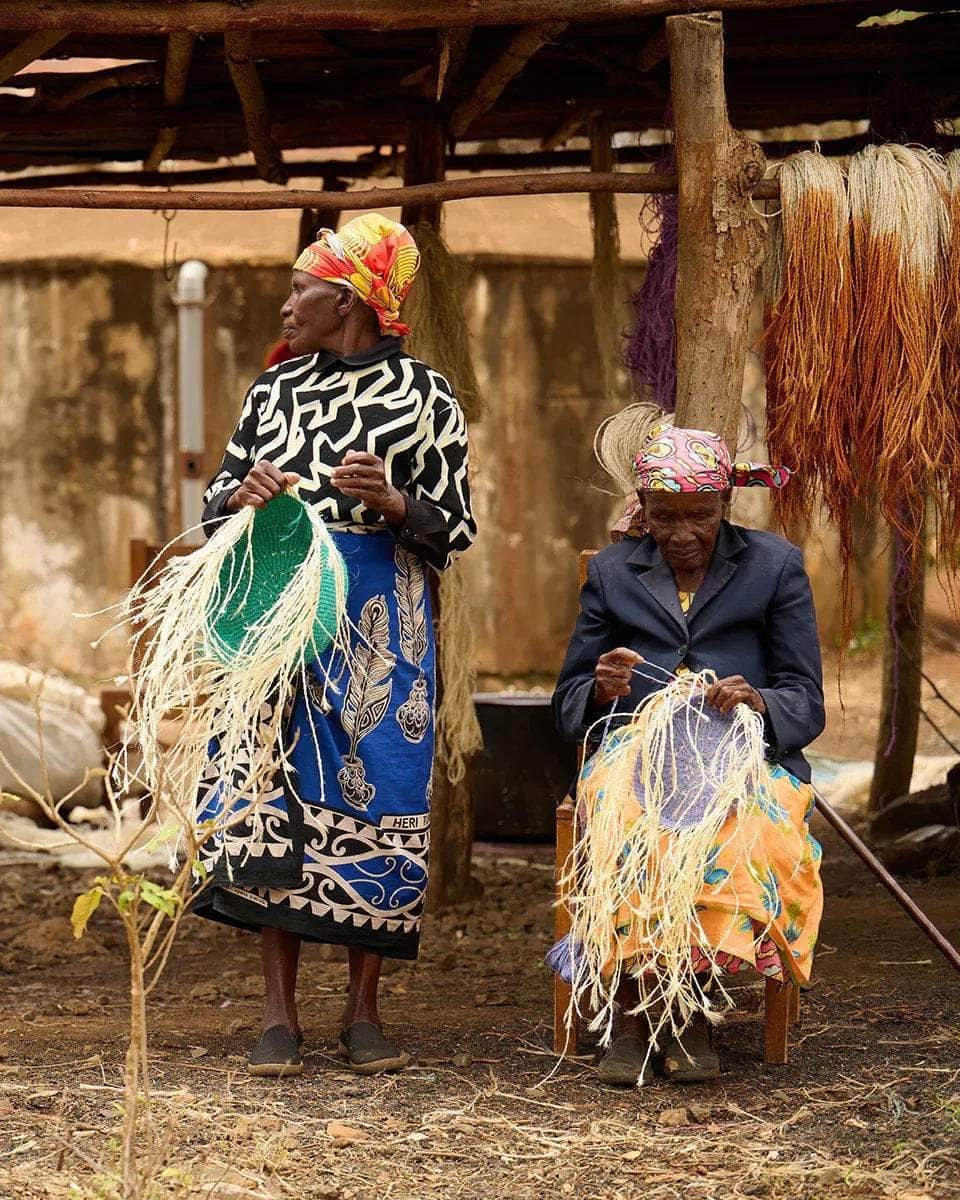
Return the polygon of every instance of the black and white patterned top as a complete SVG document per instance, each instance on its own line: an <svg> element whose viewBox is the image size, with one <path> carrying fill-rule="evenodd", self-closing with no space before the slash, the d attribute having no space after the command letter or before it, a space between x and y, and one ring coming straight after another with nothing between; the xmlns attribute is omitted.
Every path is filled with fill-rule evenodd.
<svg viewBox="0 0 960 1200"><path fill-rule="evenodd" d="M318 507L327 524L341 528L387 528L383 516L331 487L330 475L350 449L382 457L388 481L405 495L408 513L402 527L391 529L400 544L440 570L471 545L477 529L471 513L467 466L467 437L463 413L446 378L404 352L399 338L385 337L368 352L340 357L324 352L289 360L265 371L248 390L236 431L228 443L221 467L205 493L204 525L208 530L226 515L225 504L256 461L268 460L281 470L300 474L299 496Z"/></svg>

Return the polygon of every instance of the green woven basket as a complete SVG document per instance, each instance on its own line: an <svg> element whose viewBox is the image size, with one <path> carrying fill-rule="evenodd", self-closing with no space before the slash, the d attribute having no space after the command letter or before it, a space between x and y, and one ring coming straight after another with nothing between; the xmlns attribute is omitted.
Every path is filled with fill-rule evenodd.
<svg viewBox="0 0 960 1200"><path fill-rule="evenodd" d="M207 613L208 647L214 657L228 665L234 662L246 632L273 607L306 558L315 535L303 503L289 492L283 492L257 511L253 519L249 546L244 536L227 552L219 574L221 602ZM321 653L331 642L338 623L334 557L343 562L335 549L329 552L317 601L317 614L308 657Z"/></svg>

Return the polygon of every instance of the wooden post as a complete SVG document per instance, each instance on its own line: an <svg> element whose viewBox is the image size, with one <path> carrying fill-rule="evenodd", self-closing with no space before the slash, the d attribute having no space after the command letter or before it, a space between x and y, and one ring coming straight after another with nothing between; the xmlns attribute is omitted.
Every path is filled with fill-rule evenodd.
<svg viewBox="0 0 960 1200"><path fill-rule="evenodd" d="M678 270L676 294L677 362L677 424L716 431L736 449L750 313L765 245L764 221L751 205L751 193L762 176L765 162L761 148L730 127L725 102L722 23L719 13L668 17L667 24L678 173L679 221Z"/></svg>
<svg viewBox="0 0 960 1200"><path fill-rule="evenodd" d="M468 764L465 777L457 784L451 784L444 770L434 766L431 809L431 841L428 905L432 910L442 909L469 898L473 892L472 865L473 815L471 771ZM432 111L411 122L408 131L404 162L404 185L436 183L444 178L446 154L446 130L436 113ZM442 205L436 202L405 204L401 210L401 221L415 232L417 224L428 224L439 232L442 216ZM432 592L434 604L434 629L439 630L441 622L439 587L434 587ZM438 708L443 686L443 677L437 670Z"/></svg>
<svg viewBox="0 0 960 1200"><path fill-rule="evenodd" d="M409 123L405 150L403 183L405 187L420 184L438 183L444 179L446 167L446 130L442 122L432 113ZM441 202L427 203L406 203L401 210L401 222L411 228L420 223L427 223L439 232L441 221Z"/></svg>
<svg viewBox="0 0 960 1200"><path fill-rule="evenodd" d="M924 515L921 511L912 514L921 532L912 553L902 537L894 530L891 557L887 631L884 647L882 694L874 768L867 810L875 814L896 798L909 793L917 742L921 699L925 565Z"/></svg>
<svg viewBox="0 0 960 1200"><path fill-rule="evenodd" d="M627 319L626 304L627 297L622 286L619 231L615 196L611 193L591 193L589 197L593 246L590 286L595 331L600 358L605 402L615 408L626 401L626 373L623 366L622 330ZM614 171L613 126L609 120L597 118L590 122L591 170L606 172Z"/></svg>

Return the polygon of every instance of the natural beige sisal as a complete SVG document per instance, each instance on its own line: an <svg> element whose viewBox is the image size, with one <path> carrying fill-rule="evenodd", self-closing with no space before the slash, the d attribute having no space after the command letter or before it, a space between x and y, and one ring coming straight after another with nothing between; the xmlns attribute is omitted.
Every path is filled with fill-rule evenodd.
<svg viewBox="0 0 960 1200"><path fill-rule="evenodd" d="M641 704L628 723L606 739L597 754L602 769L587 767L578 786L575 817L578 836L564 872L563 886L572 911L571 946L578 947L571 1007L593 1011L590 1028L600 1031L604 1043L611 1037L618 988L626 972L638 983L639 1003L632 1012L648 1016L656 1038L664 1028L679 1034L696 1011L716 1021L730 1000L719 979L711 996L706 995L693 970L692 946L710 944L701 928L696 906L710 855L730 814L751 803L765 771L762 718L743 705L736 706L729 730L711 755L697 763L707 802L702 817L693 825L667 833L663 816L675 776L675 726L678 710L685 710L689 721L700 720L705 690L717 677L709 671L681 675ZM626 963L617 955L618 927L625 909L633 926L647 932L649 952L644 963ZM624 798L634 795L637 776L642 780L643 803L626 816ZM744 845L736 850L748 862L755 847Z"/></svg>

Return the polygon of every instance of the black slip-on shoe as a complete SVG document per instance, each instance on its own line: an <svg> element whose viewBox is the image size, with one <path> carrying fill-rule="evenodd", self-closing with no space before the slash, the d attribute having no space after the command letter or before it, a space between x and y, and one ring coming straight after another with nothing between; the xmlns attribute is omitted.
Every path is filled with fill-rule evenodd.
<svg viewBox="0 0 960 1200"><path fill-rule="evenodd" d="M303 1072L303 1064L300 1052L302 1041L302 1033L297 1037L284 1025L277 1024L265 1031L248 1057L248 1068L251 1074L262 1077L280 1077L298 1075Z"/></svg>
<svg viewBox="0 0 960 1200"><path fill-rule="evenodd" d="M597 1067L597 1074L600 1081L611 1086L630 1087L644 1087L652 1081L653 1075L646 1048L635 1034L622 1034L613 1040Z"/></svg>
<svg viewBox="0 0 960 1200"><path fill-rule="evenodd" d="M680 1083L695 1083L704 1082L717 1078L720 1072L719 1058L714 1048L712 1030L703 1014L697 1014L679 1036L670 1041L664 1055L664 1073L670 1081Z"/></svg>
<svg viewBox="0 0 960 1200"><path fill-rule="evenodd" d="M410 1061L410 1056L402 1051L384 1035L379 1026L369 1021L357 1021L341 1032L337 1052L340 1057L348 1059L352 1071L363 1074L375 1074L403 1069Z"/></svg>

